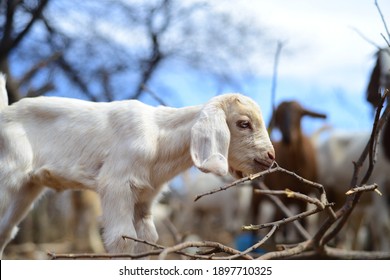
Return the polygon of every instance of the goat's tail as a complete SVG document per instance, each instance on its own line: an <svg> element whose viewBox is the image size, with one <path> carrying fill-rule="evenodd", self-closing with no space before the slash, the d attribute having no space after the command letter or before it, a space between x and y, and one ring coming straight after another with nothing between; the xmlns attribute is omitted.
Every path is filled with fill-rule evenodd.
<svg viewBox="0 0 390 280"><path fill-rule="evenodd" d="M1 111L8 106L8 97L6 87L6 78L4 74L0 73L0 111Z"/></svg>

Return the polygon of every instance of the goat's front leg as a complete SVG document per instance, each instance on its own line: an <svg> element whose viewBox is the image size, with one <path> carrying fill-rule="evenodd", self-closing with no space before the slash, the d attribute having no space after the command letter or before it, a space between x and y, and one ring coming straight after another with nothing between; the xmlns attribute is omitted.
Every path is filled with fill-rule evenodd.
<svg viewBox="0 0 390 280"><path fill-rule="evenodd" d="M158 234L154 224L153 217L151 213L151 203L137 203L135 206L135 226L138 238L149 242L154 243L158 240ZM136 246L135 252L139 253L143 253L150 249L150 246L143 243L138 243Z"/></svg>
<svg viewBox="0 0 390 280"><path fill-rule="evenodd" d="M124 239L123 236L129 236L137 239L137 235L134 224L134 211L135 199L134 194L129 187L121 189L107 188L101 193L101 198L103 214L102 216L103 234L103 238L106 250L110 253L123 253L130 254L134 253L135 243L134 241L128 239Z"/></svg>

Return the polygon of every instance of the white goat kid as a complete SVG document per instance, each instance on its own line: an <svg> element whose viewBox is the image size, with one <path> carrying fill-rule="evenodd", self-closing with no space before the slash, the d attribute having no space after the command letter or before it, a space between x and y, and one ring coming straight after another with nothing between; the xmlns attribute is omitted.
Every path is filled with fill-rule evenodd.
<svg viewBox="0 0 390 280"><path fill-rule="evenodd" d="M16 226L24 217L45 186L58 190L71 189L89 189L97 191L101 197L103 213L102 220L104 229L103 238L107 251L114 253L131 253L143 251L146 246L121 238L125 235L153 242L158 238L151 214L151 205L163 184L194 164L201 170L224 176L229 172L238 178L269 168L273 163L275 156L259 107L252 99L239 94L228 94L215 97L204 105L181 108L152 107L135 100L104 103L97 103L67 98L49 97L26 98L8 107L4 76L0 78L0 159L0 254L17 231Z"/></svg>

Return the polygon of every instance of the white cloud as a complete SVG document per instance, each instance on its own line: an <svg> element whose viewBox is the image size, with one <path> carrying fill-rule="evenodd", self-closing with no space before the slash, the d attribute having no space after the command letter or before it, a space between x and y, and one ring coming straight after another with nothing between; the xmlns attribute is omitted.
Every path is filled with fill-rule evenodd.
<svg viewBox="0 0 390 280"><path fill-rule="evenodd" d="M342 87L351 92L361 92L372 66L375 47L359 36L352 28L355 28L377 44L383 46L386 44L380 34L386 31L373 0L367 1L340 0L319 1L299 0L295 1L285 0L277 0L271 1L260 0L256 1L240 1L243 10L239 13L250 12L256 12L260 21L271 27L274 35L279 37L281 41L286 41L284 50L294 49L294 55L287 56L282 54L279 67L279 79L288 78L315 83L321 85ZM390 1L378 1L382 11L387 17L390 25L390 13L384 13L390 10ZM272 75L272 67L266 67L263 74ZM268 58L268 64L272 65L273 58Z"/></svg>

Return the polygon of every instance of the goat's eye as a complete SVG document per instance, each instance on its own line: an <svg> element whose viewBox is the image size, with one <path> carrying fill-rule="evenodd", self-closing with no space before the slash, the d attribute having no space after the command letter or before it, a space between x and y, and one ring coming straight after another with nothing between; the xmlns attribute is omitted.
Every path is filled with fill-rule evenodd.
<svg viewBox="0 0 390 280"><path fill-rule="evenodd" d="M246 129L251 129L251 125L250 121L246 120L241 120L236 123L239 128Z"/></svg>

